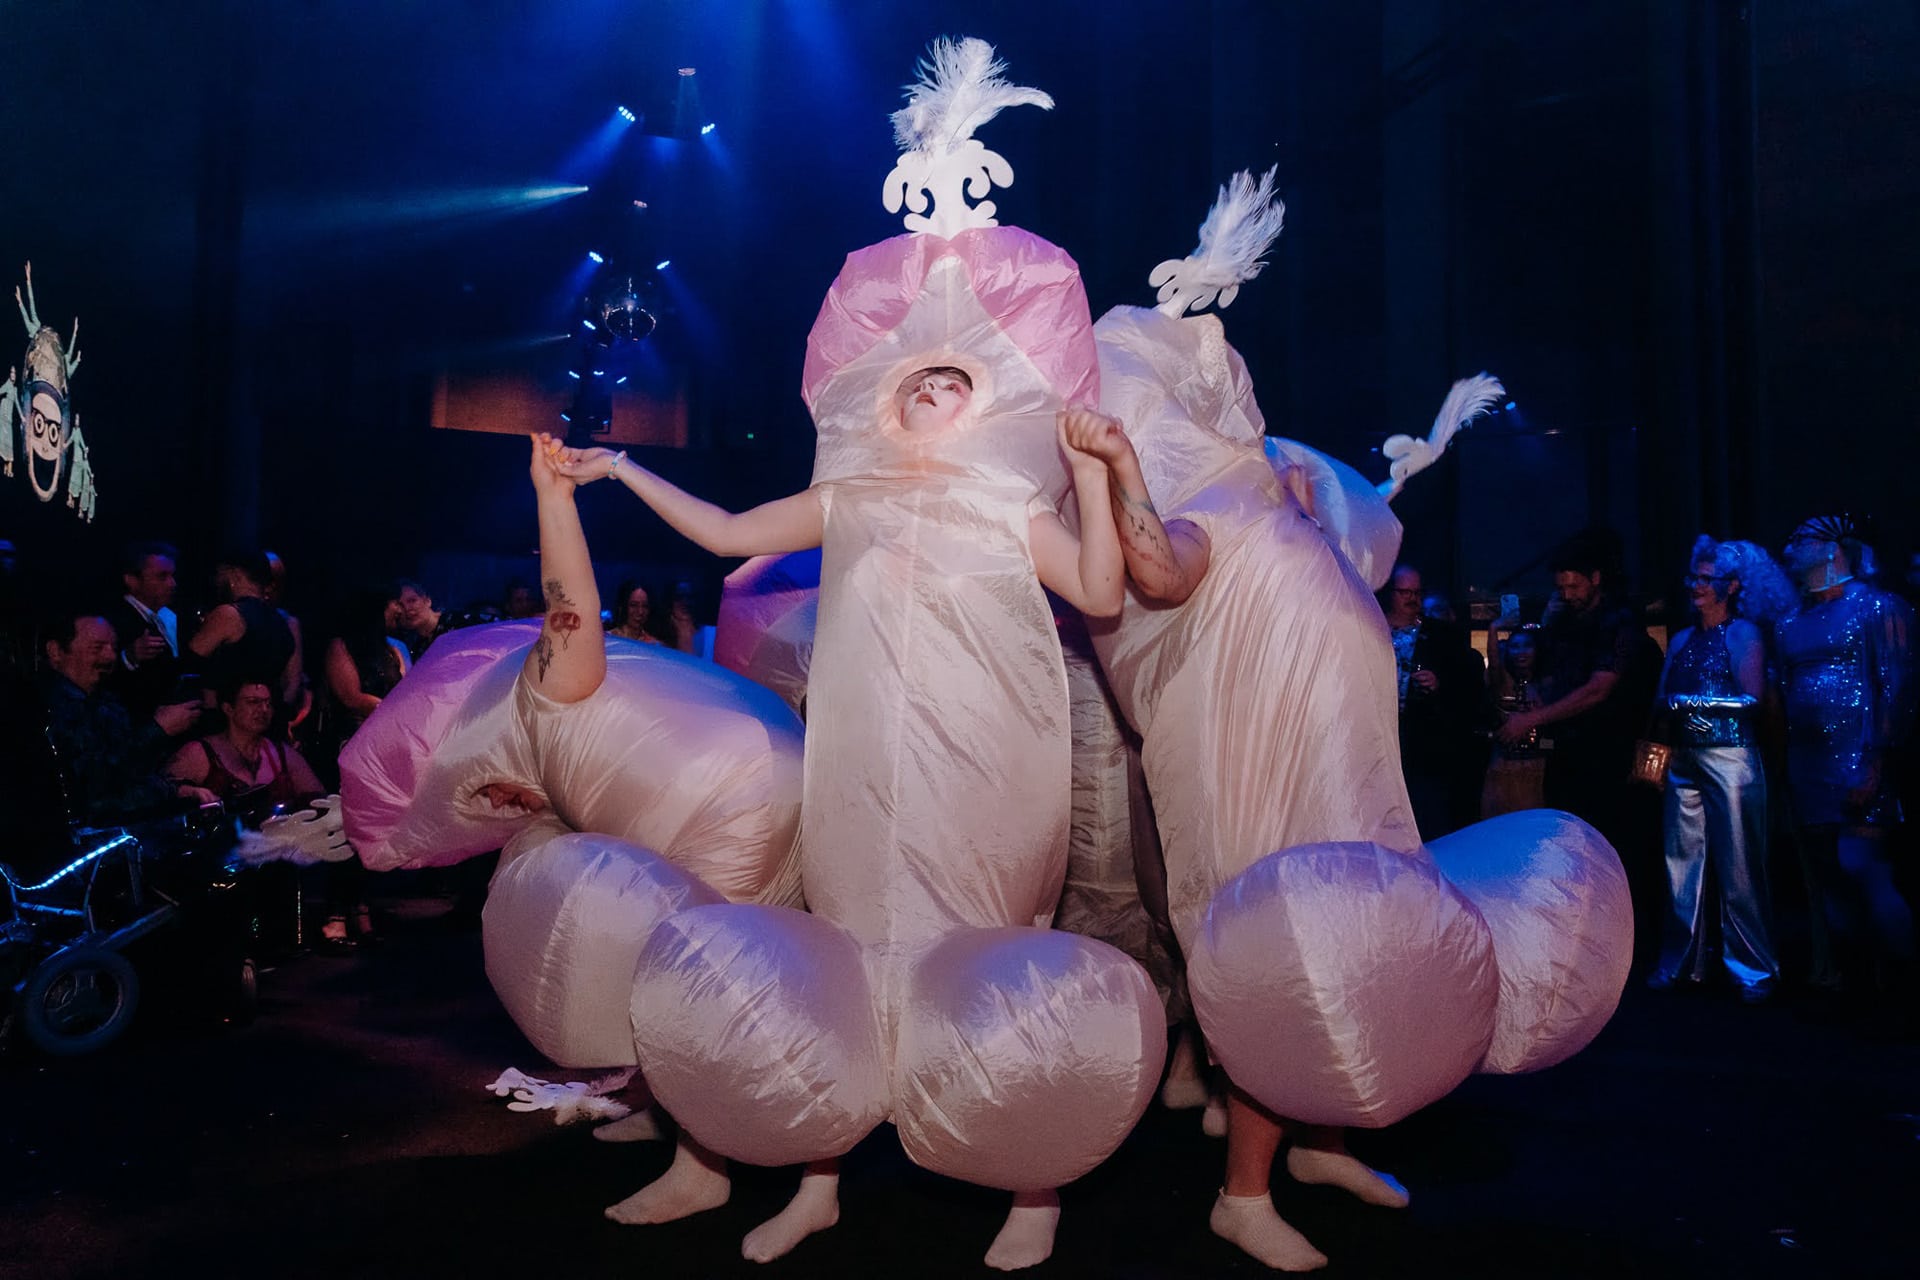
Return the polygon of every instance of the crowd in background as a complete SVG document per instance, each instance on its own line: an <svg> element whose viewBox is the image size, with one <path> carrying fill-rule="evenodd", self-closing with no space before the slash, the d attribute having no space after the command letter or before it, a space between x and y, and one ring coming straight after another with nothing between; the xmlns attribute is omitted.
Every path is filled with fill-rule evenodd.
<svg viewBox="0 0 1920 1280"><path fill-rule="evenodd" d="M423 584L406 578L351 593L321 626L310 626L287 607L287 566L272 552L248 549L223 552L208 569L208 592L197 608L186 608L180 588L185 567L175 546L143 541L125 547L115 571L30 593L13 543L0 539L0 823L17 834L6 860L23 870L70 847L70 825L104 828L192 806L221 804L244 817L300 806L337 788L339 750L440 635L477 622L540 616L541 596L530 582L508 581L499 599L443 611ZM629 581L617 592L613 633L692 651L697 632L684 585L674 589L657 612L645 585ZM319 937L335 944L372 929L355 864L334 864L316 896Z"/></svg>
<svg viewBox="0 0 1920 1280"><path fill-rule="evenodd" d="M1617 539L1600 532L1568 540L1548 560L1557 590L1538 618L1525 619L1512 596L1488 627L1485 662L1443 598L1426 595L1419 571L1401 564L1380 596L1399 666L1403 768L1422 834L1430 840L1478 819L1541 806L1567 810L1596 825L1619 848L1633 887L1644 962L1657 989L1726 983L1745 1000L1765 1001L1778 991L1784 968L1813 992L1842 993L1862 1007L1911 1024L1916 996L1913 827L1904 820L1915 805L1913 601L1920 593L1920 558L1900 581L1881 586L1866 532L1849 516L1811 519L1793 532L1779 564L1755 542L1699 538L1686 556L1684 581L1690 617L1660 645L1625 597Z"/></svg>
<svg viewBox="0 0 1920 1280"><path fill-rule="evenodd" d="M1627 598L1617 539L1600 532L1570 539L1548 558L1556 591L1533 617L1510 595L1487 626L1484 652L1413 565L1398 565L1379 597L1397 655L1402 763L1420 831L1429 841L1480 819L1544 805L1588 819L1619 848L1633 886L1645 967L1659 988L1725 982L1750 1001L1771 997L1786 971L1813 989L1911 1001L1916 989L1913 868L1915 674L1910 639L1920 557L1901 580L1881 586L1865 532L1844 516L1806 522L1784 548L1785 569L1754 542L1699 538L1683 566L1690 617L1660 644ZM444 611L420 582L404 579L351 593L322 627L309 627L287 607L287 568L272 552L231 551L208 567L211 593L198 610L178 608L181 556L164 542L130 545L113 574L49 600L24 599L14 546L0 539L0 694L7 723L0 822L56 848L67 822L110 826L172 804L298 805L338 787L338 751L439 635L474 622L538 616L542 599L531 582L507 581L498 600ZM629 580L610 597L609 634L694 651L698 629L685 584L663 592ZM329 940L369 926L358 888L339 875L323 896Z"/></svg>

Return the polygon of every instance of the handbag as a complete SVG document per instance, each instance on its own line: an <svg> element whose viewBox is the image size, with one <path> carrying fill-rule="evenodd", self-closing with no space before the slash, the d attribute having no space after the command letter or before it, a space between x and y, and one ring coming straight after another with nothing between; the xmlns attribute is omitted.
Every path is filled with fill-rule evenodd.
<svg viewBox="0 0 1920 1280"><path fill-rule="evenodd" d="M1669 745L1650 739L1641 739L1635 742L1629 773L1629 780L1659 789L1665 786L1673 749Z"/></svg>

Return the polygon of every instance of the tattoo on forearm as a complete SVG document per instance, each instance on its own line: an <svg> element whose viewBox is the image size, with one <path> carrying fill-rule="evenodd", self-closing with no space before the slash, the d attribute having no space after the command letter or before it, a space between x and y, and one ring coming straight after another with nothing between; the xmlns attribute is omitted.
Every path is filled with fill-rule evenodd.
<svg viewBox="0 0 1920 1280"><path fill-rule="evenodd" d="M1173 577L1178 575L1178 565L1150 495L1135 495L1115 476L1110 480L1124 550L1130 559L1140 562L1137 568L1130 564L1137 580L1141 575L1138 568L1150 568L1158 573Z"/></svg>
<svg viewBox="0 0 1920 1280"><path fill-rule="evenodd" d="M582 624L582 619L573 603L567 596L559 579L546 580L545 588L549 606L547 617L547 628L550 633L558 636L563 649L569 645L571 634L579 630Z"/></svg>
<svg viewBox="0 0 1920 1280"><path fill-rule="evenodd" d="M543 682L553 659L553 643L550 635L545 630L536 640L533 651L536 659L536 680Z"/></svg>

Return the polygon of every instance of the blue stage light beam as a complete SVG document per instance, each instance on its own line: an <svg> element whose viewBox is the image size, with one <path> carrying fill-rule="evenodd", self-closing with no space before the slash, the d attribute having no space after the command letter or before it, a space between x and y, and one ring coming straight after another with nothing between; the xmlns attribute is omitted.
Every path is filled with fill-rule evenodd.
<svg viewBox="0 0 1920 1280"><path fill-rule="evenodd" d="M589 251L588 258L592 264L596 266L604 264L605 260L604 256L597 251Z"/></svg>
<svg viewBox="0 0 1920 1280"><path fill-rule="evenodd" d="M663 259L655 264L655 271L663 271L671 266L671 259Z"/></svg>
<svg viewBox="0 0 1920 1280"><path fill-rule="evenodd" d="M560 169L561 173L580 180L591 180L603 173L611 161L625 133L638 123L638 118L627 107L616 108L604 122L566 157Z"/></svg>
<svg viewBox="0 0 1920 1280"><path fill-rule="evenodd" d="M584 184L548 184L542 185L458 188L344 197L320 201L269 198L261 203L259 221L269 236L298 240L379 233L388 230L412 229L456 220L508 216L530 212L590 190Z"/></svg>

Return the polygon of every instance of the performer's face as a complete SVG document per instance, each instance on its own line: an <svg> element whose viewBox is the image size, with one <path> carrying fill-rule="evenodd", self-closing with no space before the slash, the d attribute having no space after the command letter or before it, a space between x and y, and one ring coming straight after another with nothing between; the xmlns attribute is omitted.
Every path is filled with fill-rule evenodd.
<svg viewBox="0 0 1920 1280"><path fill-rule="evenodd" d="M1814 537L1796 537L1785 546L1783 558L1787 569L1804 592L1813 593L1826 589L1833 578L1845 576L1850 570L1844 563L1845 558L1837 542Z"/></svg>
<svg viewBox="0 0 1920 1280"><path fill-rule="evenodd" d="M902 428L911 433L936 431L951 425L971 402L972 385L966 374L957 369L941 367L918 370L901 383L895 394L895 405Z"/></svg>

